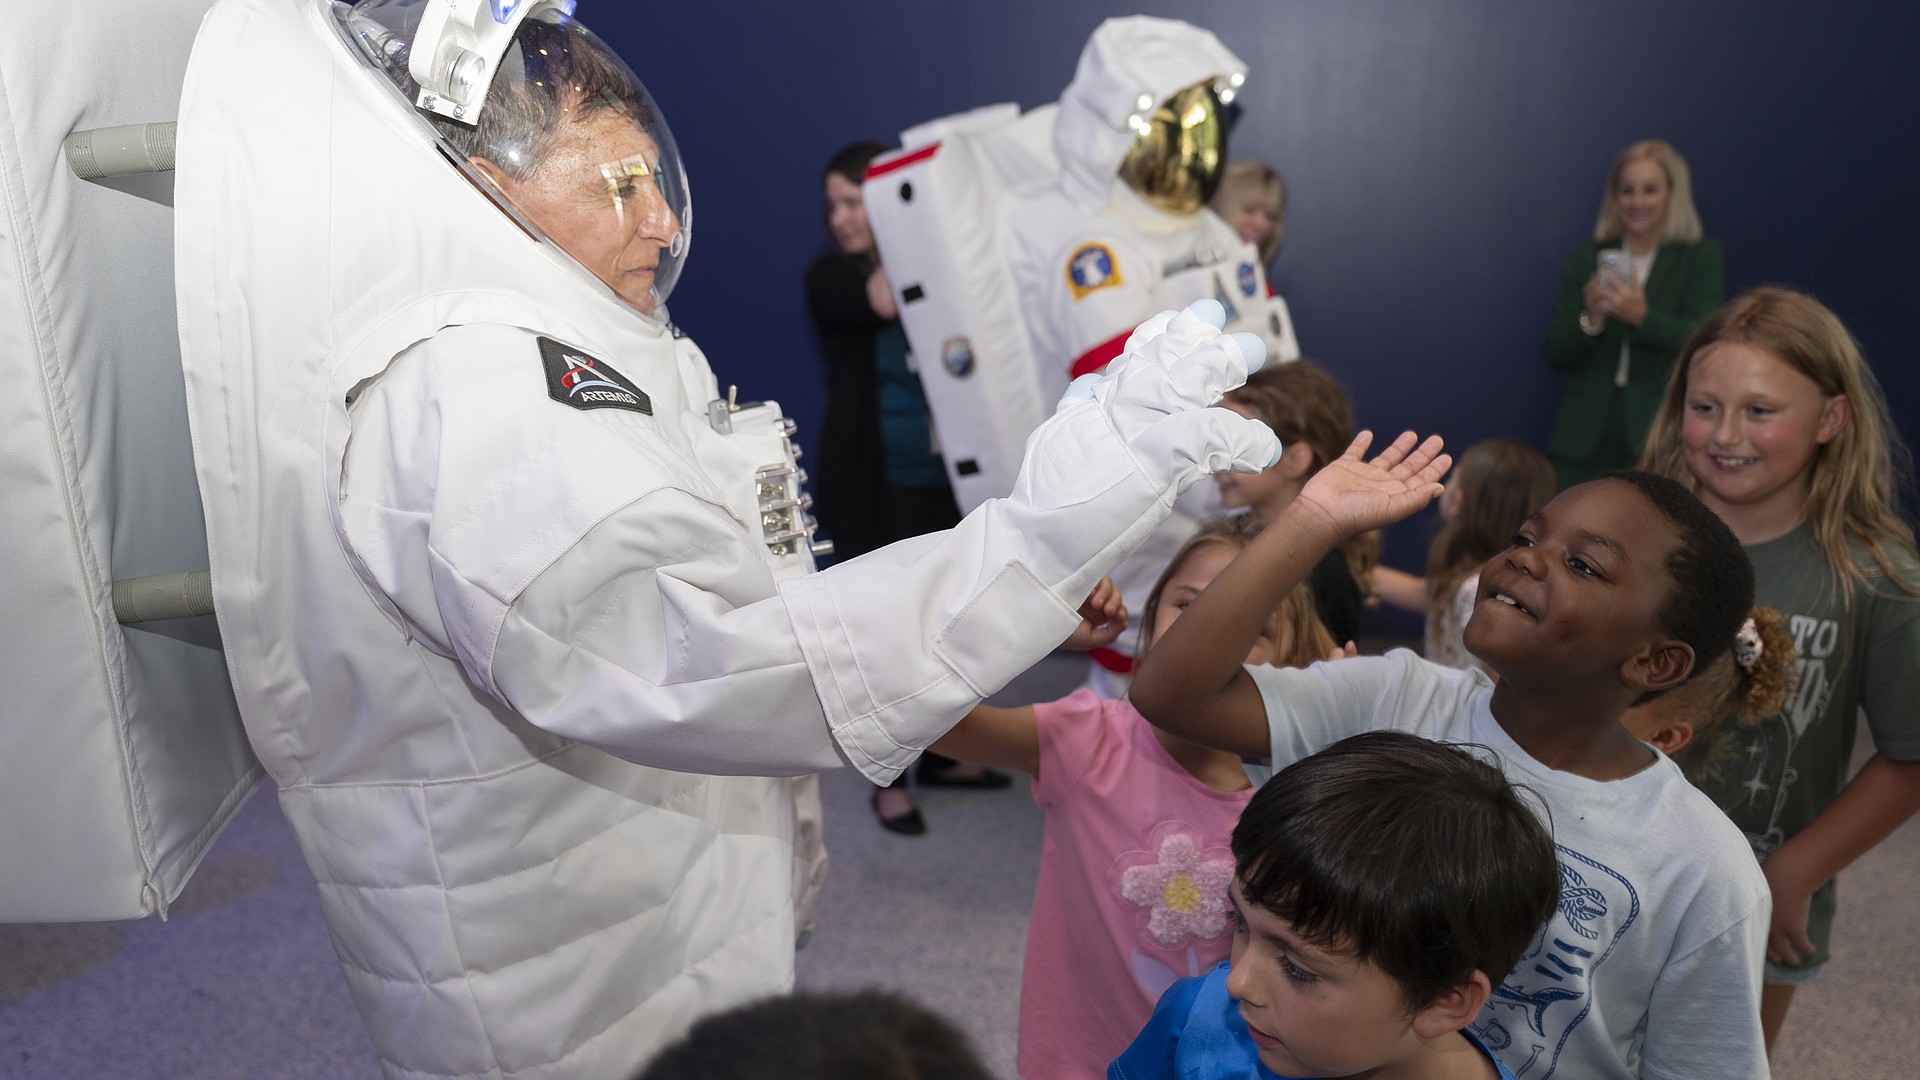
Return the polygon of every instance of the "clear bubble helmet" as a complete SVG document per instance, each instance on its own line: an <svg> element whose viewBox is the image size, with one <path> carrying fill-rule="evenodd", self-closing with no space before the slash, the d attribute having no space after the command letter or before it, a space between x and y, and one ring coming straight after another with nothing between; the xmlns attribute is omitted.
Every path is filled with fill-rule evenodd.
<svg viewBox="0 0 1920 1080"><path fill-rule="evenodd" d="M382 77L454 166L527 233L562 252L650 321L665 322L665 302L681 274L690 248L692 209L686 173L674 139L653 97L617 53L572 16L573 0L366 0L332 5L336 25L361 59Z"/></svg>

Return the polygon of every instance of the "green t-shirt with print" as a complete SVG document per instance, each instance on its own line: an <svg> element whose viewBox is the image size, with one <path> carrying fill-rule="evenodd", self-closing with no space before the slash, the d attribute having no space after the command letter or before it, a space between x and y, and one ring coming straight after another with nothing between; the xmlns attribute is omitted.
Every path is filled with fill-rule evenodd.
<svg viewBox="0 0 1920 1080"><path fill-rule="evenodd" d="M1859 712L1864 712L1878 752L1892 761L1920 760L1920 597L1904 591L1880 571L1863 542L1853 546L1855 564L1868 569L1866 587L1855 586L1851 605L1835 590L1833 575L1804 524L1779 538L1745 547L1756 574L1757 602L1783 612L1797 652L1798 683L1777 715L1750 726L1722 723L1687 759L1702 788L1740 827L1762 861L1828 806L1847 783ZM1824 962L1834 905L1834 885L1830 882L1814 897L1809 932L1818 952L1804 966ZM1920 568L1912 551L1888 537L1881 543L1906 586L1920 591Z"/></svg>

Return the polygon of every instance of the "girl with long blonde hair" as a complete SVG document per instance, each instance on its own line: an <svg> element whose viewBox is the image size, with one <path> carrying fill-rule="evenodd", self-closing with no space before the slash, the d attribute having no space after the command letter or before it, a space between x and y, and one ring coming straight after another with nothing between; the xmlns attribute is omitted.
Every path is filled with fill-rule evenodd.
<svg viewBox="0 0 1920 1080"><path fill-rule="evenodd" d="M1783 1022L1795 987L1811 979L1827 957L1836 874L1920 809L1920 565L1912 529L1895 508L1910 474L1910 455L1891 423L1883 395L1855 340L1833 313L1809 295L1770 286L1748 291L1706 318L1684 346L1649 437L1642 466L1688 484L1744 544L1755 571L1758 602L1783 611L1798 655L1799 684L1777 715L1752 728L1724 727L1719 737L1745 740L1743 768L1698 781L1742 829L1761 858L1774 899L1762 1012L1769 1047ZM1858 713L1864 714L1878 751L1850 781L1848 773Z"/></svg>

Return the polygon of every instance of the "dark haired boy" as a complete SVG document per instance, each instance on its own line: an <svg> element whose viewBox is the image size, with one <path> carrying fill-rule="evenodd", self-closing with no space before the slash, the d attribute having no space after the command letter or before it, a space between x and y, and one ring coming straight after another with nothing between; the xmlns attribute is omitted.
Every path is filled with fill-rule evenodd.
<svg viewBox="0 0 1920 1080"><path fill-rule="evenodd" d="M1235 932L1231 962L1169 988L1146 1028L1108 1071L1109 1080L1205 1077L1418 1077L1424 1080L1514 1080L1468 1026L1553 909L1558 888L1554 848L1547 830L1499 770L1465 752L1409 734L1383 731L1352 736L1286 767L1258 791L1233 833Z"/></svg>
<svg viewBox="0 0 1920 1080"><path fill-rule="evenodd" d="M992 1080L992 1074L979 1062L967 1037L946 1019L902 995L869 988L855 992L800 992L755 1002L700 1020L682 1040L666 1048L635 1080L759 1080L775 1076L789 1080Z"/></svg>
<svg viewBox="0 0 1920 1080"><path fill-rule="evenodd" d="M1436 438L1417 448L1410 433L1369 463L1364 434L1338 463L1321 471L1288 509L1194 603L1137 674L1130 697L1147 719L1195 742L1287 763L1354 732L1385 727L1494 749L1510 776L1538 793L1550 810L1562 884L1558 909L1474 1022L1477 1033L1519 1080L1554 1076L1744 1078L1768 1075L1758 1014L1761 963L1770 910L1765 881L1738 831L1657 751L1632 737L1618 721L1627 708L1677 685L1728 649L1754 595L1751 567L1726 527L1679 485L1645 474L1619 474L1568 489L1522 525L1511 546L1486 563L1465 645L1500 677L1443 668L1404 651L1251 675L1232 662L1234 644L1258 631L1257 605L1296 582L1344 536L1397 521L1432 500L1447 462Z"/></svg>

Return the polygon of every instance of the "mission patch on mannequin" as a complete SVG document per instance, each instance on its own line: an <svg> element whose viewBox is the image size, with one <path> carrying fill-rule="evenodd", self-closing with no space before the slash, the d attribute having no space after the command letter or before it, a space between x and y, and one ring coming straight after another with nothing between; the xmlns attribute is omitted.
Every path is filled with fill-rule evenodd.
<svg viewBox="0 0 1920 1080"><path fill-rule="evenodd" d="M956 378L965 378L971 375L975 368L975 360L970 341L967 337L954 337L946 340L943 345L942 360L949 373Z"/></svg>
<svg viewBox="0 0 1920 1080"><path fill-rule="evenodd" d="M578 409L616 408L652 415L651 399L626 378L605 363L579 350L541 335L537 339L547 379L549 394L555 400Z"/></svg>
<svg viewBox="0 0 1920 1080"><path fill-rule="evenodd" d="M1100 243L1087 243L1078 248L1070 255L1067 266L1067 277L1070 288L1076 301L1098 289L1123 284L1123 279L1110 248Z"/></svg>

